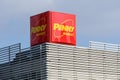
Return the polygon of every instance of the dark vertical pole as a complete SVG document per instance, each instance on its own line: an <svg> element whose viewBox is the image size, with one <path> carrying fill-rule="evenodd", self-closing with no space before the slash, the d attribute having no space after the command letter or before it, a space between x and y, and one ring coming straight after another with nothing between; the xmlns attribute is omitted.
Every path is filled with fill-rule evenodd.
<svg viewBox="0 0 120 80"><path fill-rule="evenodd" d="M10 58L11 58L10 53L10 46L8 46L8 56L9 60L8 58L9 62L9 80L12 76L11 75L11 69Z"/></svg>
<svg viewBox="0 0 120 80"><path fill-rule="evenodd" d="M8 46L8 50L9 62L10 64L10 46Z"/></svg>
<svg viewBox="0 0 120 80"><path fill-rule="evenodd" d="M19 43L19 54L21 51L21 43Z"/></svg>

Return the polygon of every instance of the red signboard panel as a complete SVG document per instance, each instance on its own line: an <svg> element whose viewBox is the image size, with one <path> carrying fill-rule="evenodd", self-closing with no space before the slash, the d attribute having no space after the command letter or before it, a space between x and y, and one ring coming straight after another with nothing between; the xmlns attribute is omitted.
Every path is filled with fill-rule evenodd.
<svg viewBox="0 0 120 80"><path fill-rule="evenodd" d="M30 17L30 29L31 35L30 33L31 37L31 46L32 46L46 42L59 43L61 44L76 45L76 22L75 15L71 14L56 12L50 11L49 11L33 16Z"/></svg>
<svg viewBox="0 0 120 80"><path fill-rule="evenodd" d="M51 13L52 21L51 19L52 23L51 21L52 27L52 42L65 44L76 45L76 26L75 22L76 24L75 15L63 13L53 12Z"/></svg>
<svg viewBox="0 0 120 80"><path fill-rule="evenodd" d="M31 46L32 46L45 42L49 41L49 12L44 12L46 13L43 13L33 16L30 17L30 26L31 28L30 27L31 37Z"/></svg>

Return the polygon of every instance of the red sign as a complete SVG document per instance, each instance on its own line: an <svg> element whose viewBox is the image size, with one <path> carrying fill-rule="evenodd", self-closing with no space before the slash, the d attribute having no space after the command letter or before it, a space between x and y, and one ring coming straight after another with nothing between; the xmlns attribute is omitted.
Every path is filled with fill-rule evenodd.
<svg viewBox="0 0 120 80"><path fill-rule="evenodd" d="M49 17L48 12L46 12L41 14L40 14L30 17L30 21L31 25L30 23L31 29L30 27L31 32L30 30L31 34L31 46L32 46L45 42L49 41L49 36L48 38L49 34L48 36L49 32L48 33L49 28L48 19Z"/></svg>
<svg viewBox="0 0 120 80"><path fill-rule="evenodd" d="M76 45L76 26L75 28L76 24L74 23L76 23L75 19L75 15L68 14L62 13L53 12L51 13L52 19L51 17L52 21L51 19L52 23L52 42L60 43L65 44Z"/></svg>
<svg viewBox="0 0 120 80"><path fill-rule="evenodd" d="M31 29L30 33L31 31L31 46L32 46L46 42L60 43L63 44L76 45L76 26L75 15L63 13L55 12L48 11L43 13L42 13L31 17L30 20L30 24L31 22L30 27L31 25L30 31Z"/></svg>

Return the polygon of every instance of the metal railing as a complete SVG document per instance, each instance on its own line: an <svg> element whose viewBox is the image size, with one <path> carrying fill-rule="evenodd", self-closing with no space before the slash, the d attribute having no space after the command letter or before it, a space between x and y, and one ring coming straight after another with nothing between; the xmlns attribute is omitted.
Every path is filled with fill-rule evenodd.
<svg viewBox="0 0 120 80"><path fill-rule="evenodd" d="M0 48L0 64L8 62L13 61L16 55L16 53L20 53L21 49L21 44L19 43L17 44L12 45L2 48Z"/></svg>
<svg viewBox="0 0 120 80"><path fill-rule="evenodd" d="M120 44L113 44L100 42L90 41L89 44L89 48L101 50L111 51L116 52L120 52Z"/></svg>

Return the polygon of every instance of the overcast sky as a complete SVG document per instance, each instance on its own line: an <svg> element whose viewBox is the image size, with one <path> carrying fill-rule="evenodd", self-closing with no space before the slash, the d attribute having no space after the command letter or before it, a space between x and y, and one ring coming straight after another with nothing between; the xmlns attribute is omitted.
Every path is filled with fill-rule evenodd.
<svg viewBox="0 0 120 80"><path fill-rule="evenodd" d="M89 41L108 42L106 43L120 44L120 0L0 0L0 48L3 47L13 44L18 43L22 43L22 46L25 47L29 47L30 43L30 20L30 16L43 12L50 10L54 11L65 12L69 13L76 14L77 18L77 46L87 47L89 45Z"/></svg>

